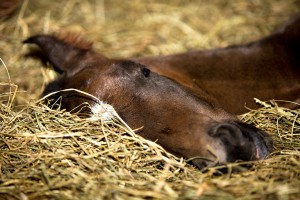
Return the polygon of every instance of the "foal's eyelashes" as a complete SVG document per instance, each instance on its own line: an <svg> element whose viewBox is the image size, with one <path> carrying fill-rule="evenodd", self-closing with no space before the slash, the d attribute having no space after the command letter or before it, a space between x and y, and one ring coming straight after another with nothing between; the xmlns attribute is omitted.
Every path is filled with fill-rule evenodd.
<svg viewBox="0 0 300 200"><path fill-rule="evenodd" d="M142 67L142 72L144 76L145 77L149 77L151 71L147 68L145 66L143 69Z"/></svg>

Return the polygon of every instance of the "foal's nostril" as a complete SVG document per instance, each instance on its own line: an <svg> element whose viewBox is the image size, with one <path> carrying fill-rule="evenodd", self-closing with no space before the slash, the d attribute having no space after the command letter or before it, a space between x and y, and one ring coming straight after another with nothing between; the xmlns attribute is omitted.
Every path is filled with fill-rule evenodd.
<svg viewBox="0 0 300 200"><path fill-rule="evenodd" d="M232 162L240 160L247 161L253 160L257 159L257 150L255 142L253 138L254 137L249 135L252 134L246 128L242 127L237 123L233 122L229 123L217 124L211 131L210 135L216 139L219 139L222 143L224 150L225 148L226 154L226 162Z"/></svg>
<svg viewBox="0 0 300 200"><path fill-rule="evenodd" d="M246 142L245 138L243 135L242 131L235 125L227 123L223 124L220 124L213 128L213 129L211 132L211 136L219 138L224 144L226 146L244 146Z"/></svg>

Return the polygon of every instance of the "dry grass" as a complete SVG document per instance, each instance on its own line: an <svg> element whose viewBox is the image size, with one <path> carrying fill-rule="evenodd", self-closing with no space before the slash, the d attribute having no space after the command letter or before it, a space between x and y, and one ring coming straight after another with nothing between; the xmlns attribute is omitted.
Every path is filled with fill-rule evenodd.
<svg viewBox="0 0 300 200"><path fill-rule="evenodd" d="M253 168L241 172L216 175L217 169L213 168L205 172L194 169L183 161L167 153L157 145L137 136L119 120L104 122L79 118L64 111L52 110L37 101L44 85L55 75L48 70L41 68L39 62L23 58L28 48L21 45L21 40L36 33L50 33L58 30L80 32L93 42L97 50L110 57L126 57L130 56L168 54L196 48L200 49L224 46L253 40L267 34L275 27L283 22L291 15L300 10L299 2L294 0L258 0L246 1L238 0L231 3L225 0L199 1L181 1L177 0L156 2L139 0L129 1L112 1L91 1L67 0L63 5L57 1L24 0L14 14L7 18L1 20L0 29L0 100L0 131L0 195L2 199L145 199L300 199L300 127L299 110L293 111L279 107L273 102L261 102L262 109L250 111L241 117L243 121L251 123L271 134L275 142L275 150L268 160L253 163Z"/></svg>

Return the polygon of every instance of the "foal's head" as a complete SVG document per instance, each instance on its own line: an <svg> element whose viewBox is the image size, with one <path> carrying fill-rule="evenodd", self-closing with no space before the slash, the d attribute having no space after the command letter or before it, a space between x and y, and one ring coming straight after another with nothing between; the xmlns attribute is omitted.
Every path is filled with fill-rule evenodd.
<svg viewBox="0 0 300 200"><path fill-rule="evenodd" d="M70 88L74 88L88 93L113 106L122 118L133 128L143 127L139 134L146 138L157 142L170 152L186 158L193 158L192 162L200 168L240 160L244 161L262 159L270 153L272 146L270 137L264 132L250 125L242 123L234 116L213 104L208 96L203 92L203 98L196 97L188 89L169 79L153 72L145 66L128 60L113 60L96 53L89 44L74 36L57 36L39 35L27 39L24 43L33 43L39 46L49 62L53 65L55 70L61 74L59 78L47 86L43 95L47 95L52 92ZM88 96L74 91L60 92L59 94L48 97L55 100L61 96L61 106L71 112L79 109L83 112L90 113L90 109L78 107L84 102L88 102L90 107L97 106L97 102Z"/></svg>

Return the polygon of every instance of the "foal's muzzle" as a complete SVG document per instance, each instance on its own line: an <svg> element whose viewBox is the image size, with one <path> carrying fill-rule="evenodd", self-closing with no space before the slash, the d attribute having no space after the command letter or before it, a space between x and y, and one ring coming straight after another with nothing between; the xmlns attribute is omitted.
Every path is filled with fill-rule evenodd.
<svg viewBox="0 0 300 200"><path fill-rule="evenodd" d="M241 122L230 121L232 122L221 123L217 124L210 129L208 133L210 137L212 137L215 144L213 148L212 154L216 153L216 154L207 159L198 159L192 160L192 163L201 169L205 167L210 167L240 161L250 161L264 159L271 153L273 149L272 140L270 136L265 132L251 125Z"/></svg>
<svg viewBox="0 0 300 200"><path fill-rule="evenodd" d="M216 139L220 139L222 143L226 152L226 162L245 161L249 161L263 159L267 157L271 152L273 148L272 145L272 140L270 136L265 132L251 125L245 123L239 122L228 122L226 123L218 124L211 129L209 134Z"/></svg>

